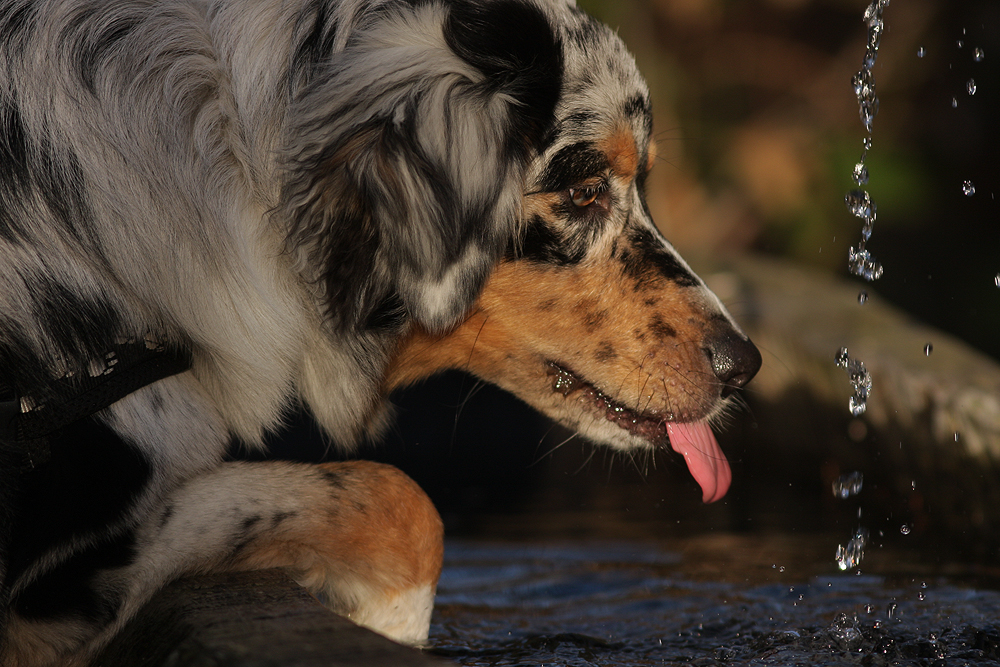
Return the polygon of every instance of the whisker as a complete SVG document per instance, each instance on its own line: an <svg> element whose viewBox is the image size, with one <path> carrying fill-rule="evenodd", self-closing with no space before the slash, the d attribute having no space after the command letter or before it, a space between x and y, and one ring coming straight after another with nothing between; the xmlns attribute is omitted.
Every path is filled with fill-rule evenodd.
<svg viewBox="0 0 1000 667"><path fill-rule="evenodd" d="M579 435L578 431L574 431L566 438L552 447L547 451L539 456L527 466L532 468L546 458L551 456L556 451L571 441ZM556 425L553 425L545 434L539 444L540 445L548 434L554 429ZM596 451L596 448L591 447L591 452Z"/></svg>
<svg viewBox="0 0 1000 667"><path fill-rule="evenodd" d="M591 447L588 455L578 468L572 473L574 476L579 474L590 462L596 453L598 448Z"/></svg>

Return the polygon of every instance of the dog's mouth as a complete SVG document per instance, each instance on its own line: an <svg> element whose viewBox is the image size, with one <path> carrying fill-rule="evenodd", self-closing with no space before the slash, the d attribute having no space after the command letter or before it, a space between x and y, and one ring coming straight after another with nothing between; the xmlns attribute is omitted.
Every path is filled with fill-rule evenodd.
<svg viewBox="0 0 1000 667"><path fill-rule="evenodd" d="M702 488L704 502L709 503L721 499L727 492L732 479L730 466L707 422L703 421L677 422L673 414L644 412L626 407L562 365L549 361L548 365L553 391L567 397L574 394L586 409L656 447L666 449L668 444L674 451L683 456L693 477Z"/></svg>

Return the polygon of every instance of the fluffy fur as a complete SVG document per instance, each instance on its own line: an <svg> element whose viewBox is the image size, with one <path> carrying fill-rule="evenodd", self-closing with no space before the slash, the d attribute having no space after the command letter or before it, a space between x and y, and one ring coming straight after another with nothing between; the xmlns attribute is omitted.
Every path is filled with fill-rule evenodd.
<svg viewBox="0 0 1000 667"><path fill-rule="evenodd" d="M83 665L159 586L184 573L224 568L286 567L333 608L396 639L424 641L441 558L441 523L426 496L398 471L373 464L222 463L233 436L256 446L293 402L305 405L335 442L346 448L384 425L388 391L446 368L465 368L503 387L592 439L619 448L667 446L668 427L711 421L759 367L760 356L717 301L657 231L644 204L643 182L653 160L649 95L630 56L613 32L559 0L0 0L0 380L15 414L36 414L108 361L115 346L148 339L190 358L190 369L156 381L34 442L7 436L0 446L0 665Z"/></svg>

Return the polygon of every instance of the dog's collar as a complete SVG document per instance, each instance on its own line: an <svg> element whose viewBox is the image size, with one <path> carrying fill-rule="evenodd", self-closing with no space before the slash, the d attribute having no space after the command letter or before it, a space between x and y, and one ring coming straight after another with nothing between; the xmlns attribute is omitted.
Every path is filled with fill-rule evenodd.
<svg viewBox="0 0 1000 667"><path fill-rule="evenodd" d="M31 468L48 459L47 436L80 419L90 416L143 387L164 378L183 372L191 367L190 352L147 339L127 341L113 345L97 362L91 362L85 369L66 369L46 390L46 397L24 393L0 379L0 441L23 451Z"/></svg>

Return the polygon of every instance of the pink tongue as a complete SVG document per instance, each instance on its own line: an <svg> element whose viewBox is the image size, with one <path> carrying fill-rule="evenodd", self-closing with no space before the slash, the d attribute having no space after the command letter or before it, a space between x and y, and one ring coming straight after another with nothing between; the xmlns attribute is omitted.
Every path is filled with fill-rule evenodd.
<svg viewBox="0 0 1000 667"><path fill-rule="evenodd" d="M703 490L703 502L708 503L721 499L727 493L732 478L730 466L709 426L705 422L685 423L668 422L666 426L668 435L672 448L678 453L683 455L691 473Z"/></svg>

